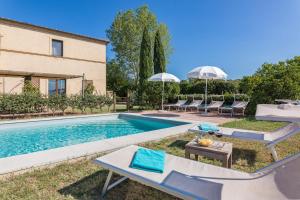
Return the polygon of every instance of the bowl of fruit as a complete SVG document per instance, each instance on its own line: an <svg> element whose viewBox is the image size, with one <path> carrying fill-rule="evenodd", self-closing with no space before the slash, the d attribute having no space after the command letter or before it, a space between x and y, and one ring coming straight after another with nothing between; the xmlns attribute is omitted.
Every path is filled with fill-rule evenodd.
<svg viewBox="0 0 300 200"><path fill-rule="evenodd" d="M199 139L198 142L199 145L202 146L208 147L209 146L213 144L213 141L210 139Z"/></svg>

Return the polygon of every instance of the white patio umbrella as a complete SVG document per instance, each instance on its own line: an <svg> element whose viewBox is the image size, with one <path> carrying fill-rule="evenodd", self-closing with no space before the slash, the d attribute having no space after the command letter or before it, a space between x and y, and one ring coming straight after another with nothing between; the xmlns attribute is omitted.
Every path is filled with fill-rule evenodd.
<svg viewBox="0 0 300 200"><path fill-rule="evenodd" d="M221 79L226 80L227 78L227 74L221 69L217 67L211 66L201 66L195 68L189 72L188 71L187 77L191 79L204 79L206 80L205 95L205 113L207 113L207 84L209 79Z"/></svg>
<svg viewBox="0 0 300 200"><path fill-rule="evenodd" d="M180 82L180 79L173 75L168 73L157 73L159 74L155 74L148 79L148 81L158 81L162 82L163 86L162 96L161 105L162 111L163 109L164 93L164 83L167 82Z"/></svg>

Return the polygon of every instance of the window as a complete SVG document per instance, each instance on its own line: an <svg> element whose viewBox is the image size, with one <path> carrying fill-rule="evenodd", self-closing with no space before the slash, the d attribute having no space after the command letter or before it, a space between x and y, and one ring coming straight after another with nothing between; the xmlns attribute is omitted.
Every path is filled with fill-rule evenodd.
<svg viewBox="0 0 300 200"><path fill-rule="evenodd" d="M50 79L48 82L48 93L49 95L60 94L66 94L66 80L62 79Z"/></svg>
<svg viewBox="0 0 300 200"><path fill-rule="evenodd" d="M63 55L63 41L58 40L54 40L53 38L52 43L52 54L53 56L62 57Z"/></svg>

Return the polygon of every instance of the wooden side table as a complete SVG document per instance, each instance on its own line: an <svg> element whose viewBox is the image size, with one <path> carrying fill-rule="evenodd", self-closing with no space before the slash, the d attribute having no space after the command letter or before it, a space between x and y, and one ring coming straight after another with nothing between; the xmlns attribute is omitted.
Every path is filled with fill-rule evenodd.
<svg viewBox="0 0 300 200"><path fill-rule="evenodd" d="M195 160L198 160L198 155L216 159L222 161L223 165L223 167L230 168L231 168L232 164L232 143L217 141L213 141L213 144L207 147L201 146L197 143L198 139L194 139L187 144L185 146L185 157L190 159L190 155L193 154L195 155Z"/></svg>

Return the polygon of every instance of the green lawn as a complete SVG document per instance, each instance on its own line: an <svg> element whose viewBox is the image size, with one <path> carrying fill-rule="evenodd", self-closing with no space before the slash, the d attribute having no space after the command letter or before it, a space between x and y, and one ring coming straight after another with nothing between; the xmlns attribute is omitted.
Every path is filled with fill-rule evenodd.
<svg viewBox="0 0 300 200"><path fill-rule="evenodd" d="M280 122L262 121L256 120L253 118L244 118L244 119L232 121L233 122L228 122L223 124L222 126L230 128L235 128L251 130L262 131L266 131L266 132L270 131L274 131L274 130L283 126L287 124L286 122Z"/></svg>
<svg viewBox="0 0 300 200"><path fill-rule="evenodd" d="M61 164L52 168L37 170L20 175L11 177L5 180L0 181L0 199L91 199L99 199L101 190L108 172L92 163L92 160L87 159L79 161ZM233 168L239 170L248 172L252 172L271 163L272 159L269 153L262 144L258 143L226 138L222 137L220 140L232 142L234 144L233 155ZM176 199L176 198L149 187L147 187L133 181L127 181L108 193L107 199ZM190 133L181 135L176 137L164 139L160 141L147 143L142 145L149 148L156 149L164 149L169 153L179 156L184 156L184 145L196 136ZM277 150L280 158L281 158L299 151L300 149L300 133L286 141L279 144ZM259 122L244 120L236 123L236 127L244 127L244 124L253 123L252 128L265 129L266 124ZM203 162L220 165L220 162L204 158L199 158ZM268 125L268 130L276 128L280 125L276 123Z"/></svg>

